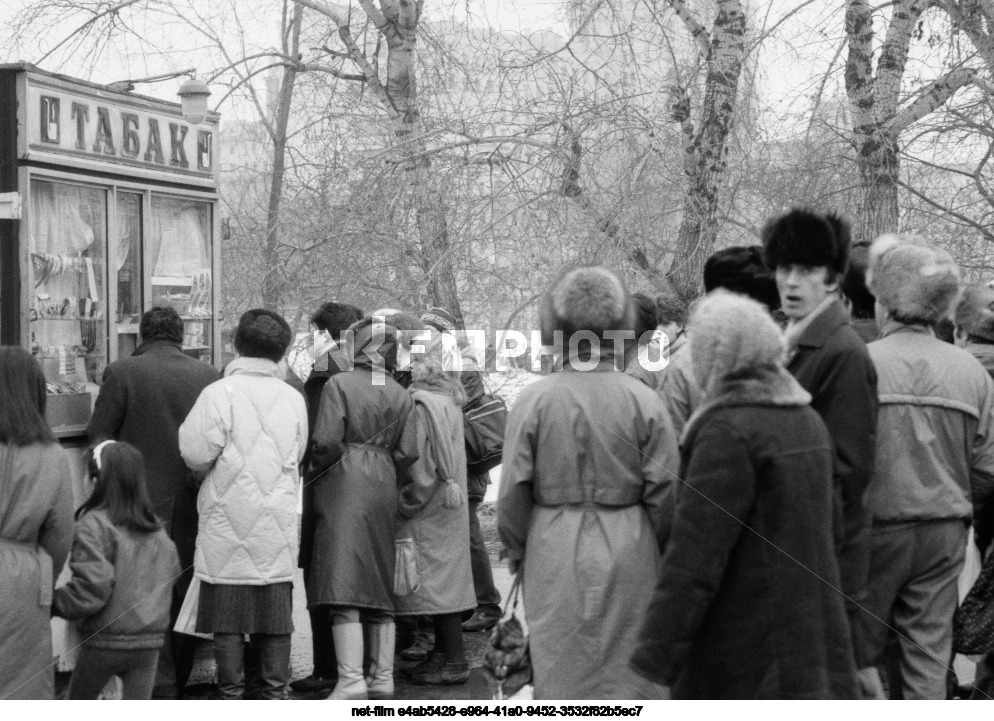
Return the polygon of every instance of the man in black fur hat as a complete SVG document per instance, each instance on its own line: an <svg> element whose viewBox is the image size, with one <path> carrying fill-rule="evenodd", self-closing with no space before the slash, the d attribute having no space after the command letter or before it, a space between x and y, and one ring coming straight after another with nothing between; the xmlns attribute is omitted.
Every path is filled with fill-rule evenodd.
<svg viewBox="0 0 994 721"><path fill-rule="evenodd" d="M824 420L835 445L836 541L843 592L846 596L851 628L860 603L866 598L869 567L869 520L866 507L866 491L873 469L877 409L876 374L865 344L851 324L850 317L839 297L839 284L846 271L850 247L849 225L838 217L796 209L771 221L762 232L766 262L774 269L783 312L789 319L786 333L789 359L787 368L812 396L812 406ZM858 640L854 632L854 651Z"/></svg>

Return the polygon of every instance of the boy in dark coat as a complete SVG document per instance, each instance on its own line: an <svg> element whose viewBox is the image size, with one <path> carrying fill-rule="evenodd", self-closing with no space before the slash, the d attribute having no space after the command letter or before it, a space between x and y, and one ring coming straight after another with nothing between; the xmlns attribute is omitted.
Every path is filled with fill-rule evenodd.
<svg viewBox="0 0 994 721"><path fill-rule="evenodd" d="M197 489L189 481L189 472L179 452L178 430L203 389L222 376L210 365L185 355L182 350L183 321L173 308L156 307L143 314L139 328L142 343L130 357L116 361L105 368L101 387L87 430L91 443L109 439L130 443L141 452L147 469L148 490L156 513L177 548L183 573L174 588L170 622L174 625L192 577L193 557L198 526ZM153 698L174 698L181 695L192 667L196 641L194 637L174 632L161 652Z"/></svg>
<svg viewBox="0 0 994 721"><path fill-rule="evenodd" d="M804 210L793 210L769 223L763 230L764 251L769 266L774 269L783 311L790 320L785 331L788 344L788 369L812 397L812 406L824 421L833 442L835 454L834 472L836 540L842 591L848 597L847 606L851 626L860 603L865 599L869 559L869 520L866 509L866 492L873 469L877 406L876 373L864 343L850 322L850 316L839 298L839 283L846 270L850 246L849 226L837 216L824 216Z"/></svg>

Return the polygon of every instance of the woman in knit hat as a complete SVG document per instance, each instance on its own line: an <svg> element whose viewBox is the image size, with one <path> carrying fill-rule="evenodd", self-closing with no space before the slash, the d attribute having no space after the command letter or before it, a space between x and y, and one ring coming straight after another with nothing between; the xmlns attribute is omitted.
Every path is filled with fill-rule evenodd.
<svg viewBox="0 0 994 721"><path fill-rule="evenodd" d="M425 661L405 672L416 683L430 685L464 684L468 679L469 671L462 635L462 615L476 607L470 559L470 525L467 510L467 467L462 415L465 394L458 374L444 369L442 339L436 338L428 343L425 354L414 356L410 389L415 403L413 418L419 458L408 470L401 489L397 542L410 539L407 569L413 571L408 587L395 590L397 616L431 616L434 627L434 647Z"/></svg>
<svg viewBox="0 0 994 721"><path fill-rule="evenodd" d="M784 339L765 307L751 299L718 290L703 299L692 315L690 344L704 401L688 422L682 438L681 486L678 492L674 524L632 667L645 677L671 688L673 698L715 699L852 698L856 695L854 666L833 543L832 514L832 446L823 423L810 406L810 396L782 366Z"/></svg>
<svg viewBox="0 0 994 721"><path fill-rule="evenodd" d="M662 698L662 689L634 673L627 665L656 579L660 546L668 533L677 460L676 440L665 407L654 392L629 374L616 372L610 331L632 328L628 292L616 274L601 267L581 267L565 273L544 297L541 315L544 335L560 331L569 354L562 370L523 388L511 412L506 429L498 512L498 531L509 555L512 572L523 574L524 605L529 630L535 699L627 699Z"/></svg>
<svg viewBox="0 0 994 721"><path fill-rule="evenodd" d="M952 619L958 603L957 580L962 569L969 521L987 519L994 485L994 381L970 352L936 339L931 327L951 313L959 292L959 269L948 253L915 237L888 235L877 239L870 248L867 282L875 297L880 339L867 346L879 376L880 407L874 473L867 491L867 507L873 521L868 597L858 618L863 644L856 661L865 675L882 662L889 634L896 628L901 643L899 676L890 683L894 698L945 699L947 670L952 654ZM976 528L978 535L986 535L986 529Z"/></svg>

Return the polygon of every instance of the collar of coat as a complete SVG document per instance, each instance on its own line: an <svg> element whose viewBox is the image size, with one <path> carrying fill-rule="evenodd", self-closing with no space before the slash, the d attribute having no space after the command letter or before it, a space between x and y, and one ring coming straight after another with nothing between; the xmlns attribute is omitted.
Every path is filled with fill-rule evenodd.
<svg viewBox="0 0 994 721"><path fill-rule="evenodd" d="M279 369L276 363L268 359L239 356L227 364L224 370L224 377L238 374L268 376L279 377Z"/></svg>
<svg viewBox="0 0 994 721"><path fill-rule="evenodd" d="M880 331L879 340L898 332L905 332L925 334L935 337L933 329L929 326L914 324L905 324L893 319L887 319Z"/></svg>
<svg viewBox="0 0 994 721"><path fill-rule="evenodd" d="M175 351L183 352L181 344L173 341L165 340L152 340L140 344L132 354L132 356L140 356L149 353L165 353Z"/></svg>
<svg viewBox="0 0 994 721"><path fill-rule="evenodd" d="M795 325L793 331L789 325L785 333L790 347L803 347L820 348L838 328L850 324L850 315L837 297L829 296L805 318Z"/></svg>
<svg viewBox="0 0 994 721"><path fill-rule="evenodd" d="M705 402L694 412L688 420L680 440L681 447L708 413L721 408L749 406L784 407L799 407L809 405L811 397L788 371L779 365L748 369L748 373L729 376L719 381L711 391L707 393Z"/></svg>

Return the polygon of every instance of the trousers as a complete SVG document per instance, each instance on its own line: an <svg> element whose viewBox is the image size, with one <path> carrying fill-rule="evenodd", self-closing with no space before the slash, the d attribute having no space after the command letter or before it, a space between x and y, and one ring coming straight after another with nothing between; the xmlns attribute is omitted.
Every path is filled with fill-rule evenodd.
<svg viewBox="0 0 994 721"><path fill-rule="evenodd" d="M67 697L70 700L95 700L111 678L116 675L123 680L123 700L147 700L151 698L159 654L159 649L148 649L128 650L95 648L83 646L70 681Z"/></svg>
<svg viewBox="0 0 994 721"><path fill-rule="evenodd" d="M892 627L898 635L900 692L904 699L946 699L946 679L952 653L952 619L958 603L957 580L964 563L967 527L961 518L929 521L878 524L873 527L868 594L864 609L858 616L860 625L858 665L862 668L883 663L889 634Z"/></svg>

